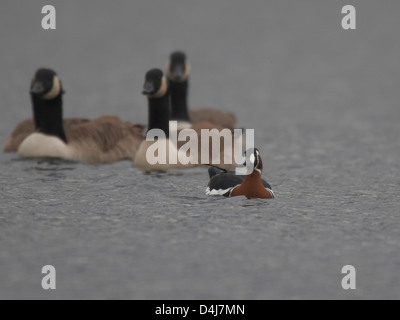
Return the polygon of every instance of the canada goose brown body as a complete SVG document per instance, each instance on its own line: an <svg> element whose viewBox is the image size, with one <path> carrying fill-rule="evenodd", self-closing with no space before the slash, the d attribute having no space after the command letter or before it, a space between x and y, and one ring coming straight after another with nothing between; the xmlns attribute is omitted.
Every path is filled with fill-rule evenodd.
<svg viewBox="0 0 400 320"><path fill-rule="evenodd" d="M234 140L230 129L208 122L199 122L190 128L195 131L198 137L199 144L198 149L198 163L203 165L208 164L213 164L225 169L233 169L236 167L234 155L235 148L239 141ZM204 130L208 130L210 132L209 145L201 143L202 133L204 136ZM225 156L229 157L225 162ZM207 162L203 160L207 158ZM217 140L219 144L216 144Z"/></svg>
<svg viewBox="0 0 400 320"><path fill-rule="evenodd" d="M205 108L193 110L189 110L187 105L189 85L190 67L186 59L185 53L178 51L171 53L167 69L167 76L170 83L171 99L171 104L172 110L171 115L171 119L181 122L188 122L195 125L205 122L224 128L233 129L237 128L236 117L231 113L217 110L209 108Z"/></svg>
<svg viewBox="0 0 400 320"><path fill-rule="evenodd" d="M81 122L67 127L65 131L69 146L73 149L73 159L89 164L100 164L111 163L123 160L133 160L140 145L143 139L143 134L144 126L123 121L119 118L114 116L105 116L85 122Z"/></svg>
<svg viewBox="0 0 400 320"><path fill-rule="evenodd" d="M62 121L62 85L55 72L49 69L39 69L36 73L31 85L31 95L33 106L34 121L23 121L9 137L6 143L6 149L16 148L20 157L48 157L61 158L78 161L89 164L97 164L110 163L123 160L132 160L143 138L142 132L145 126L132 124L114 116L104 116L93 120L81 119L70 119Z"/></svg>
<svg viewBox="0 0 400 320"><path fill-rule="evenodd" d="M199 124L203 122L207 122L223 128L227 128L231 130L237 128L236 117L231 113L225 112L213 109L207 108L201 108L203 109L189 110L189 119L191 123L195 124Z"/></svg>

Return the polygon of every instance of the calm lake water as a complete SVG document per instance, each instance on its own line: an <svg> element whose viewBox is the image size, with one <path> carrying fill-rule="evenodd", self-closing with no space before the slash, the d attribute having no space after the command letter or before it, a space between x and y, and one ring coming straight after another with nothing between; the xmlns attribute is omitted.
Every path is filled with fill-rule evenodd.
<svg viewBox="0 0 400 320"><path fill-rule="evenodd" d="M276 200L259 200L208 198L204 193L208 180L207 169L202 169L145 175L126 162L94 167L70 162L21 160L14 154L0 154L0 299L9 299L363 299L400 298L400 62L400 1L386 1L383 7L376 1L353 1L357 11L357 30L346 31L341 28L341 1L160 1L51 1L57 11L57 30L41 30L42 0L20 1L3 0L0 13L1 63L0 141L4 140L18 122L31 116L28 88L35 70L42 66L54 68L58 72L67 93L64 98L65 117L95 117L109 113L137 123L147 122L147 101L140 93L146 70L155 67L165 67L169 53L177 49L186 50L192 66L190 104L192 108L206 106L234 112L241 127L255 129L256 141L264 160L264 176L274 188ZM57 290L44 291L41 286L43 265L53 265L57 271ZM357 290L342 290L343 265L353 265L357 272Z"/></svg>

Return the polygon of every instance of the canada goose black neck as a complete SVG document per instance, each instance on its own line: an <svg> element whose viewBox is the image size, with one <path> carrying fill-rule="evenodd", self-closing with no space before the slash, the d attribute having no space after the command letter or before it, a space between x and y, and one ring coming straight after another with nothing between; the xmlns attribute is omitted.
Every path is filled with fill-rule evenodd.
<svg viewBox="0 0 400 320"><path fill-rule="evenodd" d="M167 76L170 84L171 104L171 119L174 120L185 121L189 122L188 108L187 103L188 92L189 82L188 80L190 71L190 67L187 62L185 53L180 51L176 51L171 54L167 69Z"/></svg>
<svg viewBox="0 0 400 320"><path fill-rule="evenodd" d="M181 82L175 82L170 80L171 107L171 119L181 121L190 121L189 119L187 102L188 90L189 85L188 84L188 80Z"/></svg>
<svg viewBox="0 0 400 320"><path fill-rule="evenodd" d="M35 125L37 131L44 134L49 135L57 136L66 143L67 141L64 130L63 125L63 121L62 98L60 94L59 96L54 99L50 100L43 100L32 95L34 117Z"/></svg>
<svg viewBox="0 0 400 320"><path fill-rule="evenodd" d="M41 69L37 71L31 87L31 98L33 109L33 113L36 130L41 133L48 135L56 136L66 143L67 141L63 126L62 90L61 85L53 70Z"/></svg>
<svg viewBox="0 0 400 320"><path fill-rule="evenodd" d="M165 132L165 137L169 139L169 130L170 108L170 95L167 81L163 74L161 70L157 69L153 69L146 73L144 88L142 93L148 97L149 118L148 116L148 131L154 129L160 129Z"/></svg>
<svg viewBox="0 0 400 320"><path fill-rule="evenodd" d="M155 129L160 129L164 131L166 138L170 137L169 136L169 118L170 114L169 109L170 109L169 102L169 97L168 92L166 95L160 98L149 98L148 101L149 107L148 130Z"/></svg>

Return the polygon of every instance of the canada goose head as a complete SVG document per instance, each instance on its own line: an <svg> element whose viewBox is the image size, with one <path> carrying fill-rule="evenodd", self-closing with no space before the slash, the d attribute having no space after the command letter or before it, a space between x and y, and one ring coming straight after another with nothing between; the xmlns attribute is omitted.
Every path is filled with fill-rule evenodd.
<svg viewBox="0 0 400 320"><path fill-rule="evenodd" d="M174 51L170 56L170 58L167 67L167 76L170 81L175 82L183 82L187 81L190 73L190 66L187 61L185 53L181 51Z"/></svg>
<svg viewBox="0 0 400 320"><path fill-rule="evenodd" d="M41 68L36 72L34 77L31 83L30 91L31 95L43 100L51 100L57 97L61 94L64 93L61 82L56 73L56 72L50 69Z"/></svg>
<svg viewBox="0 0 400 320"><path fill-rule="evenodd" d="M260 175L262 174L263 166L263 165L259 150L256 148L251 148L246 150L244 154L246 158L244 165L245 166L247 170L247 174L251 174L255 171L260 173Z"/></svg>
<svg viewBox="0 0 400 320"><path fill-rule="evenodd" d="M148 71L145 76L145 81L142 92L145 95L149 98L159 98L163 97L167 94L168 90L168 86L167 81L163 74L163 72L159 69L153 69L149 71Z"/></svg>

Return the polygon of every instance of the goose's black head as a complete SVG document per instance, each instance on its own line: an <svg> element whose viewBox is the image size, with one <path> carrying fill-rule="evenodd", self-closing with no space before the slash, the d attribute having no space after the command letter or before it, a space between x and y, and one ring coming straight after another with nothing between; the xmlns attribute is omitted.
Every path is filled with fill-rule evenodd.
<svg viewBox="0 0 400 320"><path fill-rule="evenodd" d="M49 69L42 68L36 72L31 84L30 91L31 95L43 100L51 100L59 96L64 93L61 82L57 75L53 70Z"/></svg>
<svg viewBox="0 0 400 320"><path fill-rule="evenodd" d="M187 80L189 76L190 72L190 67L187 61L185 53L181 51L176 51L171 54L167 68L167 76L170 81L177 82L183 82Z"/></svg>
<svg viewBox="0 0 400 320"><path fill-rule="evenodd" d="M168 90L168 85L163 73L160 69L153 69L149 71L148 71L145 76L145 82L143 88L142 93L150 98L160 98L165 96Z"/></svg>
<svg viewBox="0 0 400 320"><path fill-rule="evenodd" d="M246 159L246 160L244 164L249 174L255 171L258 171L261 175L263 168L262 160L261 158L259 150L256 148L251 148L246 150L244 154Z"/></svg>

